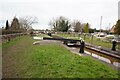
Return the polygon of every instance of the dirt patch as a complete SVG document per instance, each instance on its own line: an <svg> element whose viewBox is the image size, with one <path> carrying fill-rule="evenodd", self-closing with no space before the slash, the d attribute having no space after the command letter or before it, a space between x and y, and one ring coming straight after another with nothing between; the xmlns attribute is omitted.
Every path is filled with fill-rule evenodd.
<svg viewBox="0 0 120 80"><path fill-rule="evenodd" d="M2 77L5 78L17 78L17 73L20 73L17 71L19 71L25 66L22 66L26 64L23 64L25 59L25 57L24 56L28 54L27 52L30 48L32 45L32 39L27 37L26 39L26 37L24 38L21 40L20 40L15 44L7 48L3 48L2 51ZM25 40L28 39L30 40Z"/></svg>

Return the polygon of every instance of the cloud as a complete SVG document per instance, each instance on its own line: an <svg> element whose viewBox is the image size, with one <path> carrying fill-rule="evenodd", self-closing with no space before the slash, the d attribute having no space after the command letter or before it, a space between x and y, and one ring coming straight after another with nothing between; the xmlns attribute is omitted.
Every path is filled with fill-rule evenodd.
<svg viewBox="0 0 120 80"><path fill-rule="evenodd" d="M114 25L118 18L118 1L120 0L1 0L0 5L1 15L2 20L7 20L7 19L11 21L14 16L16 15L17 17L28 16L33 16L38 17L39 22L38 26L47 26L43 28L48 28L49 21L53 18L59 17L60 16L64 16L70 19L71 20L77 19L81 21L82 22L88 22L90 23L92 28L98 28L99 30L100 21L100 17L103 16L103 23L102 25L105 30L106 25L107 27L110 22L112 26L113 25ZM34 28L37 28L36 25L33 25Z"/></svg>

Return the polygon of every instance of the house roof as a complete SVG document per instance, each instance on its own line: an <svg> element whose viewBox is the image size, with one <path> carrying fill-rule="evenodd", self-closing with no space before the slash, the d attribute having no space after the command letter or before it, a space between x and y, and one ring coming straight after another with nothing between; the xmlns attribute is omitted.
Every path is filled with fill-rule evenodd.
<svg viewBox="0 0 120 80"><path fill-rule="evenodd" d="M110 32L114 33L115 31L114 32L115 26L115 24L110 30Z"/></svg>

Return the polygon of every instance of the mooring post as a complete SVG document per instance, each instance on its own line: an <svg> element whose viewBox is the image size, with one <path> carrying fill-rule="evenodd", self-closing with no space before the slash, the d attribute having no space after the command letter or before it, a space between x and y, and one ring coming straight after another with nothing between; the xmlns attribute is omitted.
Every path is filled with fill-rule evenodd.
<svg viewBox="0 0 120 80"><path fill-rule="evenodd" d="M112 44L112 50L115 51L116 51L116 47L117 43L115 39L113 39Z"/></svg>
<svg viewBox="0 0 120 80"><path fill-rule="evenodd" d="M80 39L80 48L79 53L84 53L84 51L85 43L83 39Z"/></svg>

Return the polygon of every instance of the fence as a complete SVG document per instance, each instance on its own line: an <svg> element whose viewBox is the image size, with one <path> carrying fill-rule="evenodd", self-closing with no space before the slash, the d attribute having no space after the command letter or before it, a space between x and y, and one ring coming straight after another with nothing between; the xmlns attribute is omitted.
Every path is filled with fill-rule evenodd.
<svg viewBox="0 0 120 80"><path fill-rule="evenodd" d="M79 33L71 32L72 33L68 32L57 32L57 35L60 36L67 38L79 39L82 38L86 41L85 42L89 43L94 45L107 47L110 48L112 47L112 42L113 38L111 39L112 38L102 37L97 37L93 35L95 34L90 34L86 33L88 34L84 33L83 34ZM115 38L117 41L118 42L116 47L118 47L116 48L120 50L120 40L119 42L120 38L118 39ZM116 34L116 36L117 36L117 35Z"/></svg>
<svg viewBox="0 0 120 80"><path fill-rule="evenodd" d="M10 41L17 37L24 36L22 35L27 35L27 33L13 33L15 34L10 34L0 35L0 39L2 39L2 43L5 43Z"/></svg>
<svg viewBox="0 0 120 80"><path fill-rule="evenodd" d="M1 32L2 35L7 34L20 33L25 32L25 30L4 30L4 28Z"/></svg>

